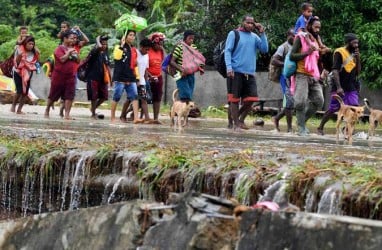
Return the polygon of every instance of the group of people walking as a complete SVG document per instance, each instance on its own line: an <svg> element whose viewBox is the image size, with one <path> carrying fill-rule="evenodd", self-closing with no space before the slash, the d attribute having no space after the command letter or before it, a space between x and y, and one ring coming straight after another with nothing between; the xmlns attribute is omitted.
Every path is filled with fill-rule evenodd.
<svg viewBox="0 0 382 250"><path fill-rule="evenodd" d="M45 112L45 118L50 118L50 112L55 102L61 99L60 116L67 120L74 119L70 113L75 94L79 74L84 74L81 79L86 81L88 99L91 103L90 111L92 119L103 119L104 115L96 113L97 108L104 102L108 100L109 92L109 87L113 87L113 91L111 103L111 122L127 122L130 118L134 124L142 123L161 124L159 117L163 93L162 63L166 55L163 45L165 38L164 33L156 32L141 40L138 48L134 47L137 33L133 30L127 30L118 43L113 49L114 71L111 75L110 65L111 59L108 52L108 35L98 36L95 43L86 58L80 59L80 49L90 41L77 25L71 28L69 22L61 22L61 29L57 36L61 41L53 53L49 68L51 72L46 74L52 79ZM16 53L17 63L14 75L17 88L17 94L11 109L14 113L16 102L20 103L16 113L21 113L22 104L18 94L27 94L32 74L36 69L34 64L38 61L39 51L34 45L34 41L27 38L19 38ZM171 63L181 77L176 81L180 100L185 102L192 100L195 83L194 73L198 71L203 72L203 65L192 71L186 71L182 62L185 48L199 54L194 43L195 35L194 31L186 30L184 34L183 41L178 43L172 54L172 59ZM25 80L29 85L19 83L19 69L27 67L29 74ZM124 92L127 96L121 112L120 119L116 119L117 106ZM153 119L151 119L148 110L149 101L153 106ZM27 56L25 51L35 54L33 60ZM131 107L133 112L131 118L126 116ZM20 58L24 58L23 64L18 65ZM25 66L24 61L29 63ZM23 53L23 57L18 55Z"/></svg>
<svg viewBox="0 0 382 250"><path fill-rule="evenodd" d="M320 57L332 51L324 45L320 36L321 20L312 14L313 5L305 2L302 6L302 14L298 19L295 26L287 31L287 40L277 49L270 62L276 67L284 67L286 57L295 62L296 70L290 78L280 73L280 82L285 101L283 110L271 119L279 132L279 120L285 115L287 120L287 132L292 132L292 122L293 112L296 113L298 135L307 136L310 132L306 125L307 120L318 110L322 108L324 102L322 81L330 72L332 81L331 93L341 95L346 105L358 105L359 84L357 80L361 67L357 35L350 33L345 35L345 46L335 49L333 55L333 67L328 69L323 66ZM127 96L119 120L126 123L128 110L132 108L132 120L134 124L143 123L160 124L159 115L163 92L162 63L167 55L163 47L165 35L157 32L140 41L139 48L135 48L136 32L128 29L113 50L114 70L112 77L110 71L110 57L108 53L108 39L106 35L97 37L95 44L86 59L87 63L86 78L88 99L91 103L90 112L93 119L103 118L96 111L99 106L109 98L108 87L113 87L111 106L111 122L115 122L117 106L124 91ZM252 109L253 103L259 101L255 74L256 70L256 57L258 52L267 53L269 48L264 26L258 22L250 15L245 15L239 29L230 31L227 36L224 55L227 71L227 100L229 104L228 117L229 122L228 127L237 130L250 128L245 124L245 119ZM63 22L58 36L62 41L54 52L54 65L51 75L51 85L44 117L49 117L51 108L56 101L62 99L61 117L71 120L70 111L75 95L78 68L80 63L80 49L90 41L77 26L70 28L69 22ZM17 41L14 63L14 79L17 91L10 111L20 114L30 85L30 81L39 59L39 51L34 42L34 38L28 35L24 26ZM184 33L183 41L175 46L170 64L181 76L176 80L180 100L185 102L192 100L195 83L194 73L198 71L202 74L205 70L202 65L191 73L186 71L183 64L187 58L183 58L184 50L197 50L194 43L195 33L189 30ZM329 109L325 113L317 132L323 136L325 123L339 108L339 102L332 97ZM153 119L149 119L148 102L153 103Z"/></svg>
<svg viewBox="0 0 382 250"><path fill-rule="evenodd" d="M111 75L110 62L111 60L108 51L108 35L97 36L94 47L90 51L86 58L80 61L79 56L79 50L74 46L81 41L75 39L76 31L72 29L67 29L68 23L66 22L61 25L62 27L59 37L62 37L62 44L58 46L54 52L54 66L51 78L52 82L45 113L45 117L49 117L51 107L59 98L63 99L65 114L62 116L66 119L73 119L70 115L71 106L74 99L78 68L85 67L83 77L87 85L87 93L88 99L91 103L90 111L92 119L103 119L104 115L97 114L96 110L102 103L108 100L109 94L109 87L113 87L113 91L111 103L111 122L116 122L116 112L117 106L124 92L126 92L127 99L123 107L120 118L120 122L127 122L126 116L129 105L132 104L133 114L133 123L161 123L158 119L163 91L162 90L163 82L161 72L161 66L165 53L163 47L164 35L161 33L157 33L148 38L143 39L140 43L139 49L134 47L136 32L132 30L128 30L122 37L119 44L113 48L114 71ZM151 98L154 108L154 120L150 119L147 107L147 89L151 90ZM141 120L138 113L139 107L138 99L141 103L142 111L145 117Z"/></svg>
<svg viewBox="0 0 382 250"><path fill-rule="evenodd" d="M296 112L297 128L297 134L304 137L310 133L306 123L315 113L323 107L324 101L322 81L331 73L331 94L341 96L345 104L349 105L358 106L358 98L360 87L357 78L361 69L358 37L352 33L345 34L344 46L334 50L332 68L327 68L322 62L321 58L330 53L331 49L324 45L320 36L321 22L319 18L313 15L313 7L311 3L303 3L301 8L302 12L295 25L287 31L287 40L277 49L270 62L276 67L283 68L287 55L294 62L296 69L290 78L281 73L279 79L284 99L284 108L272 118L276 130L280 131L279 120L285 115L287 122L287 132L292 132L292 122L293 112ZM242 26L238 28L239 38L236 45L234 30L228 33L225 49L225 61L227 68L227 94L229 106L228 118L229 122L228 127L237 130L250 128L244 122L246 116L251 109L253 102L258 101L255 73L256 69L256 57L257 51L264 53L268 52L268 42L262 25L255 22L252 16L248 15L243 18ZM339 110L340 104L335 98L331 98L330 107L325 113L317 130L317 134L324 135L323 129L325 124L334 113Z"/></svg>

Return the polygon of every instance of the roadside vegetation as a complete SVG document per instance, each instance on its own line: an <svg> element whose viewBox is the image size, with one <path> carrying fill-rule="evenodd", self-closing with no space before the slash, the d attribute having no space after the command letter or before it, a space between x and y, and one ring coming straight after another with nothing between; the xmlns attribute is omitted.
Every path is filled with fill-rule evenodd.
<svg viewBox="0 0 382 250"><path fill-rule="evenodd" d="M257 21L265 25L270 47L269 53L259 56L257 70L266 71L268 67L270 57L276 49L285 39L285 33L295 22L300 13L300 4L304 1L278 1L270 0L262 1L212 0L208 1L200 0L175 0L171 1L155 0L112 0L108 1L70 0L39 1L25 0L19 1L3 0L0 12L0 60L7 58L12 52L18 32L18 28L22 25L28 26L30 31L36 38L36 43L42 52L41 61L46 60L58 43L57 36L60 23L65 20L69 21L73 25L78 25L88 36L92 43L97 35L106 33L111 37L109 47L116 43L119 36L113 26L116 19L124 13L132 13L144 17L148 20L148 28L139 34L139 39L144 36L156 31L164 32L167 38L165 44L167 51L171 51L177 40L181 39L184 30L191 29L198 31L197 42L199 49L206 55L208 65L212 65L212 52L217 42L225 39L227 33L241 23L242 15L249 13L253 14ZM350 32L358 34L360 38L362 67L361 80L370 88L378 89L382 87L382 56L380 52L382 47L382 41L379 37L382 29L381 13L382 1L361 1L357 0L343 1L324 0L313 1L314 9L314 14L320 17L322 24L321 35L326 45L333 49L344 45L343 34ZM89 50L90 45L81 51L82 58Z"/></svg>

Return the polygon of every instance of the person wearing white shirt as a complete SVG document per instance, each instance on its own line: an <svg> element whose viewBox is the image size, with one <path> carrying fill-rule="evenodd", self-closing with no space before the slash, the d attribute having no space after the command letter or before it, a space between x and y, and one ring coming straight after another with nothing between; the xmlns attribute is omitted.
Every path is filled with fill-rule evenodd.
<svg viewBox="0 0 382 250"><path fill-rule="evenodd" d="M148 51L152 45L152 41L146 38L140 42L140 46L137 52L137 65L138 71L137 78L139 81L137 82L138 96L141 106L141 112L144 116L144 123L151 123L151 120L149 116L148 110L147 97L148 99L147 90L147 71L146 71L149 66L149 58ZM122 110L121 116L121 120L126 119L127 114L129 111L128 107L130 102L126 102Z"/></svg>

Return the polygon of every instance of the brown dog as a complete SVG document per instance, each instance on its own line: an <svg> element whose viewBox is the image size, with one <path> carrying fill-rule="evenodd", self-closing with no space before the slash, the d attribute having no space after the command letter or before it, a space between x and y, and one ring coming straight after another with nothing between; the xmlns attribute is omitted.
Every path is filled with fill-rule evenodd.
<svg viewBox="0 0 382 250"><path fill-rule="evenodd" d="M352 142L352 135L354 131L355 125L360 117L363 116L364 112L364 106L352 106L344 104L344 103L341 97L337 95L332 96L340 103L340 108L337 115L336 130L336 136L337 142L339 139L340 125L343 120L346 124L344 134L345 132L345 137L348 141L351 146Z"/></svg>
<svg viewBox="0 0 382 250"><path fill-rule="evenodd" d="M369 120L369 129L368 134L370 139L372 135L373 137L375 133L375 128L377 127L378 123L382 123L382 110L375 109L371 107L369 102L367 98L365 98L364 101L366 108L370 111Z"/></svg>
<svg viewBox="0 0 382 250"><path fill-rule="evenodd" d="M170 114L171 122L171 126L175 126L175 116L177 116L177 121L179 130L180 129L187 125L188 117L190 110L194 108L195 106L194 102L191 101L183 102L175 99L178 92L178 89L174 89L172 97L173 97L173 104L171 108ZM182 123L181 118L183 118L183 125Z"/></svg>

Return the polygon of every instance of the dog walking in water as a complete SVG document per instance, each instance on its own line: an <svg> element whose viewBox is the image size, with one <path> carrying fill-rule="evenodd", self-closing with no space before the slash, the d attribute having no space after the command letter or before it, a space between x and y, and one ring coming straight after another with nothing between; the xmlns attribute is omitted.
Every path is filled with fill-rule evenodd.
<svg viewBox="0 0 382 250"><path fill-rule="evenodd" d="M179 89L175 89L172 94L173 104L171 108L170 114L171 122L171 126L175 126L175 116L177 116L178 129L182 129L182 127L186 126L188 121L188 116L190 112L190 110L194 108L195 106L194 102L190 101L183 102L179 100L175 99ZM183 119L183 124L182 121L182 117Z"/></svg>
<svg viewBox="0 0 382 250"><path fill-rule="evenodd" d="M344 103L341 97L337 95L333 95L333 96L340 104L340 108L338 112L336 126L336 136L337 142L339 139L339 135L341 122L343 121L346 123L344 132L345 136L351 146L352 142L352 135L356 124L361 116L363 116L364 112L364 106L352 106L344 104Z"/></svg>
<svg viewBox="0 0 382 250"><path fill-rule="evenodd" d="M368 134L370 139L375 133L375 128L377 127L378 123L382 123L382 110L375 109L371 107L369 102L367 98L365 98L364 101L366 108L370 111L369 120L369 127Z"/></svg>

